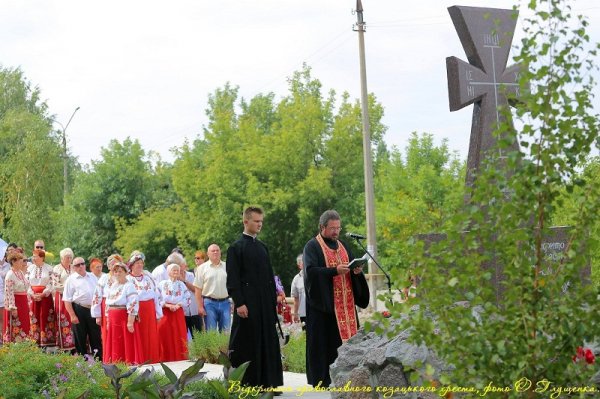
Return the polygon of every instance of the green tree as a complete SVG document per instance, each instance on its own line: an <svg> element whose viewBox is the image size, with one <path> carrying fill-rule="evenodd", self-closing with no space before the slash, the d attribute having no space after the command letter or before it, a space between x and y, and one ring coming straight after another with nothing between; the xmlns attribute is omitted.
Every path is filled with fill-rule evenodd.
<svg viewBox="0 0 600 399"><path fill-rule="evenodd" d="M123 226L131 223L155 202L156 198L167 202L168 195L163 193L170 187L164 184L164 178L159 179L145 152L138 141L127 138L122 143L112 139L107 148L101 148L101 160L92 162L90 166L76 175L74 187L66 208L56 214L56 224L62 227L56 238L64 246L70 246L75 252L93 256L106 257L117 249L114 244L117 237L116 231L117 221Z"/></svg>
<svg viewBox="0 0 600 399"><path fill-rule="evenodd" d="M595 226L600 204L600 187L597 180L578 178L578 172L585 163L593 148L599 149L600 118L593 111L592 97L593 80L590 74L598 46L587 52L586 20L579 16L574 22L569 7L560 1L532 1L528 3L534 16L525 21L525 35L516 61L524 65L520 83L524 97L517 107L517 116L522 119L523 127L519 135L505 122L497 130L498 147L479 171L467 205L460 211L446 230L447 239L429 247L429 256L423 256L422 245L417 245L413 259L422 278L420 307L410 322L416 342L425 342L456 370L440 377L441 383L475 387L481 390L491 381L496 386L512 388L498 397L537 397L536 389L547 380L555 387L588 385L595 368L573 358L577 347L600 339L600 320L595 316L600 312L596 287L580 284L579 273L598 248L598 237L590 234ZM542 245L565 192L571 194L574 212L570 220L572 225L566 250L556 262L545 256ZM522 148L508 153L502 163L495 156L517 139ZM517 390L517 380L526 384L531 383L530 389ZM502 277L496 287L491 282L493 275ZM500 110L510 119L509 109ZM566 295L562 289L570 282ZM531 91L524 90L529 82Z"/></svg>
<svg viewBox="0 0 600 399"><path fill-rule="evenodd" d="M464 183L464 163L459 160L457 155L450 153L445 139L439 147L434 145L432 135L424 133L420 135L413 133L405 150L405 161L403 161L401 152L395 148L391 151L389 159L381 161L376 179L376 197L379 246L379 253L382 261L393 269L395 281L405 281L405 275L410 265L407 261L409 243L414 236L419 234L443 231L452 217L463 203Z"/></svg>
<svg viewBox="0 0 600 399"><path fill-rule="evenodd" d="M272 93L258 95L249 100L238 99L238 89L227 84L209 97L207 113L210 121L204 132L204 137L180 148L173 168L173 185L182 202L181 211L186 212L184 233L178 237L180 245L190 249L203 248L215 241L225 249L227 245L235 240L242 230L241 213L250 204L262 206L266 211L265 224L261 237L270 247L273 266L287 285L296 271L295 258L309 238L316 234L318 217L324 210L336 207L343 214L362 220L354 212L364 213L360 198L363 182L360 108L357 103L350 104L347 93L343 95L342 104L335 113L335 93L331 92L325 97L321 92L321 83L312 77L310 69L306 64L301 71L295 72L289 80L289 93L277 102ZM379 147L385 129L380 122L384 109L372 98L372 123L374 127L374 144ZM354 159L342 159L338 155L340 145Z"/></svg>
<svg viewBox="0 0 600 399"><path fill-rule="evenodd" d="M52 133L47 115L47 106L41 99L38 87L33 88L19 69L0 69L0 158L0 184L3 188L0 192L0 233L4 239L14 241L27 248L37 238L51 238L53 231L48 215L59 206L62 200L62 167L61 152L56 136Z"/></svg>

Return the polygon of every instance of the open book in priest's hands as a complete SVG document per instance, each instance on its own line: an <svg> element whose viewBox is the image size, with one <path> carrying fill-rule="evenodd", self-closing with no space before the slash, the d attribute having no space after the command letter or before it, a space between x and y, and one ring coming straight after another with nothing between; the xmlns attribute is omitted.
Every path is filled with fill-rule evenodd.
<svg viewBox="0 0 600 399"><path fill-rule="evenodd" d="M368 255L365 253L362 257L353 259L348 265L349 269L353 270L358 267L363 267L367 265L368 263Z"/></svg>

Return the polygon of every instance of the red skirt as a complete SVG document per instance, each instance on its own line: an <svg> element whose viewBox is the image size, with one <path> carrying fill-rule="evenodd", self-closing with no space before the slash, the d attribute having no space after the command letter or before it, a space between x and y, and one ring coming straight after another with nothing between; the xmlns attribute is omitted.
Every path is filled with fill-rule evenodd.
<svg viewBox="0 0 600 399"><path fill-rule="evenodd" d="M11 311L4 307L4 323L3 342L20 342L29 338L30 330L30 324L29 311L28 298L27 294L23 293L14 295L18 315L14 318L11 314Z"/></svg>
<svg viewBox="0 0 600 399"><path fill-rule="evenodd" d="M156 316L156 312L154 300L139 301L139 328L141 335L143 354L143 362L154 363L160 362L159 351L159 341Z"/></svg>
<svg viewBox="0 0 600 399"><path fill-rule="evenodd" d="M56 292L54 298L54 307L56 314L57 325L56 344L62 349L69 350L75 348L71 322L69 313L65 309L62 299L62 293Z"/></svg>
<svg viewBox="0 0 600 399"><path fill-rule="evenodd" d="M129 332L127 328L128 314L126 309L110 309L108 315L106 334L106 338L103 342L103 359L105 363L111 363L124 362L131 365L143 363L143 351L141 343L141 339L140 322L134 321L134 333Z"/></svg>
<svg viewBox="0 0 600 399"><path fill-rule="evenodd" d="M181 308L174 312L167 308L163 308L163 316L158 323L158 332L160 339L160 358L162 362L176 361L188 359L187 340L187 330L185 322L185 317L183 309Z"/></svg>
<svg viewBox="0 0 600 399"><path fill-rule="evenodd" d="M30 336L40 347L49 346L56 346L56 328L54 306L51 296L43 297L40 301L36 301L30 298Z"/></svg>
<svg viewBox="0 0 600 399"><path fill-rule="evenodd" d="M101 338L103 343L106 342L107 338L107 333L106 324L107 318L105 314L105 299L107 299L103 297L101 301L101 317L100 315L101 321L100 327L101 329ZM107 352L103 351L103 357L102 361L105 363L108 363L107 358Z"/></svg>

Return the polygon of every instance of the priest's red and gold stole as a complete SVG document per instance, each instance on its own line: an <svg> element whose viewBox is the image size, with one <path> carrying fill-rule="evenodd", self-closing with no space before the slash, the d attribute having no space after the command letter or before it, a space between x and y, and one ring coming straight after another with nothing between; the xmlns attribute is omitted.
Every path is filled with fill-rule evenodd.
<svg viewBox="0 0 600 399"><path fill-rule="evenodd" d="M349 273L342 275L336 275L333 279L333 300L335 313L340 336L344 343L350 338L357 333L357 323L355 309L355 305L353 296L351 278ZM340 264L349 262L349 257L347 252L343 245L338 240L338 249L331 249L325 243L321 235L319 233L316 238L322 249L327 267L336 267Z"/></svg>

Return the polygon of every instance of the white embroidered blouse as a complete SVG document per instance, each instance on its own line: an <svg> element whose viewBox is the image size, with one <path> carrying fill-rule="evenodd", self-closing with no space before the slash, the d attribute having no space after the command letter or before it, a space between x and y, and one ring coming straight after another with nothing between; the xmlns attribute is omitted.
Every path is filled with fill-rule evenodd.
<svg viewBox="0 0 600 399"><path fill-rule="evenodd" d="M191 299L190 292L182 281L178 280L173 281L170 279L161 281L157 286L161 293L161 308L167 304L179 305L182 307L188 307Z"/></svg>
<svg viewBox="0 0 600 399"><path fill-rule="evenodd" d="M140 302L150 300L154 300L155 309L156 313L156 318L158 319L162 318L163 315L161 303L161 294L157 287L155 282L150 273L144 270L143 274L139 276L128 275L127 277L129 281L133 284L138 293Z"/></svg>
<svg viewBox="0 0 600 399"><path fill-rule="evenodd" d="M98 280L92 300L91 312L91 316L95 318L101 317L101 305L102 299L107 297L110 286L116 282L115 278L109 274L103 274Z"/></svg>
<svg viewBox="0 0 600 399"><path fill-rule="evenodd" d="M8 310L15 310L17 309L15 301L15 294L26 294L29 288L29 283L24 273L20 271L9 270L6 275L5 280L5 308Z"/></svg>
<svg viewBox="0 0 600 399"><path fill-rule="evenodd" d="M139 309L139 297L135 288L131 282L128 281L123 284L116 282L109 287L106 298L106 314L107 316L111 307L125 307L128 314L137 316Z"/></svg>
<svg viewBox="0 0 600 399"><path fill-rule="evenodd" d="M59 264L53 267L53 284L54 292L58 292L62 294L64 288L64 284L71 273L70 267L67 271L62 265L63 264Z"/></svg>
<svg viewBox="0 0 600 399"><path fill-rule="evenodd" d="M28 291L29 295L33 295L34 291L30 288L33 286L44 286L43 295L48 296L52 294L53 290L53 270L51 266L45 263L40 266L30 263L28 266L26 276L30 284Z"/></svg>

